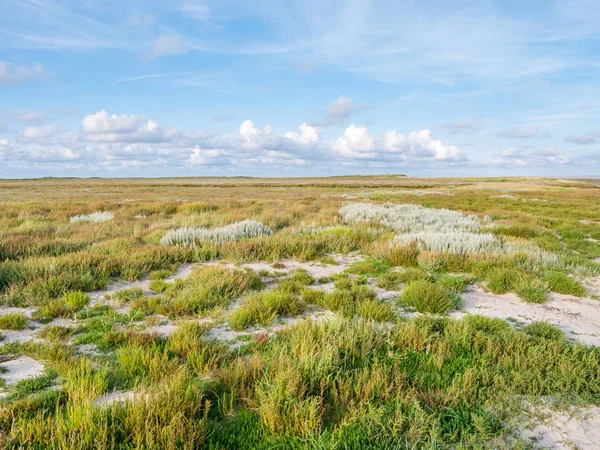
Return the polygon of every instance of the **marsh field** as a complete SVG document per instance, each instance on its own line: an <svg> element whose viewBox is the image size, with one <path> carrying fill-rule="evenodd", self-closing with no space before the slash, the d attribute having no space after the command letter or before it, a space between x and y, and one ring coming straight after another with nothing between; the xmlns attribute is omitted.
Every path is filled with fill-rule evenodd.
<svg viewBox="0 0 600 450"><path fill-rule="evenodd" d="M55 179L0 181L0 447L10 449L268 449L595 448L600 439L600 190L594 181L545 178L427 179L384 176L299 179L213 178L146 179Z"/></svg>

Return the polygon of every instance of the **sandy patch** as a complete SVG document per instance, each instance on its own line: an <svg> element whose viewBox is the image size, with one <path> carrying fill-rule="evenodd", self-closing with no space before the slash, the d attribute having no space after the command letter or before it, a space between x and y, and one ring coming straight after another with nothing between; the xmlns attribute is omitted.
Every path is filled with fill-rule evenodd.
<svg viewBox="0 0 600 450"><path fill-rule="evenodd" d="M19 357L2 363L1 366L6 369L6 373L0 374L0 378L4 379L6 385L10 385L25 379L34 378L44 373L44 366L36 360L26 356L21 356Z"/></svg>
<svg viewBox="0 0 600 450"><path fill-rule="evenodd" d="M596 406L592 406L582 409L572 409L568 411L553 411L546 409L540 412L546 417L540 422L535 423L530 427L521 430L522 436L529 440L535 449L551 449L566 450L579 449L584 450L598 449L600 444L600 408Z"/></svg>
<svg viewBox="0 0 600 450"><path fill-rule="evenodd" d="M505 319L512 318L524 323L530 323L536 321L542 321L555 325L565 332L568 337L587 345L600 345L600 301L551 293L549 300L543 304L534 304L523 302L516 294L509 293L502 295L491 294L476 286L471 286L462 296L465 305L461 310L450 313L451 317L460 318L467 313L484 315L490 317Z"/></svg>
<svg viewBox="0 0 600 450"><path fill-rule="evenodd" d="M25 316L29 319L33 318L32 317L32 313L36 311L36 308L31 308L33 307L28 308L10 307L1 307L0 310L0 316L10 314L21 314Z"/></svg>
<svg viewBox="0 0 600 450"><path fill-rule="evenodd" d="M147 394L137 394L132 391L123 391L115 390L115 391L105 394L97 398L94 402L94 406L101 407L106 407L118 403L132 402L138 399L145 399L148 397Z"/></svg>
<svg viewBox="0 0 600 450"><path fill-rule="evenodd" d="M333 265L323 264L319 262L299 262L292 260L286 260L278 261L285 266L282 268L273 268L272 263L263 262L251 263L236 265L231 263L213 262L207 263L203 265L216 265L232 269L239 268L248 268L256 272L263 270L271 272L284 272L289 273L299 269L306 270L307 274L317 279L324 277L330 277L333 275L341 273L345 270L353 263L365 259L361 256L355 255L331 255L335 260L337 264Z"/></svg>

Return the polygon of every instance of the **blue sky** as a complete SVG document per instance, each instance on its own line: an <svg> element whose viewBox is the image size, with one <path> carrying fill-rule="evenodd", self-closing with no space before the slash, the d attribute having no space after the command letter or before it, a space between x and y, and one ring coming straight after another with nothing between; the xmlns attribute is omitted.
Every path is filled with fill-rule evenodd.
<svg viewBox="0 0 600 450"><path fill-rule="evenodd" d="M598 0L530 1L269 1L116 1L0 0L0 177L75 176L188 176L193 175L314 176L362 173L404 173L415 176L600 175L600 7Z"/></svg>

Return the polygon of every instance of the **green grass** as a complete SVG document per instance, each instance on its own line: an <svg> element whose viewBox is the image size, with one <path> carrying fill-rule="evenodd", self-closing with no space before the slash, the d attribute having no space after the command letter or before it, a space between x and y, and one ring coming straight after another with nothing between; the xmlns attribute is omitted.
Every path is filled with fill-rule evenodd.
<svg viewBox="0 0 600 450"><path fill-rule="evenodd" d="M0 315L0 330L20 330L24 329L27 325L29 321L27 317L22 314L14 313L10 313L8 314Z"/></svg>
<svg viewBox="0 0 600 450"><path fill-rule="evenodd" d="M49 319L59 317L72 317L74 313L76 313L89 303L90 299L88 295L80 291L72 291L65 293L62 297L50 301L44 305L35 313L35 317L41 319Z"/></svg>
<svg viewBox="0 0 600 450"><path fill-rule="evenodd" d="M543 322L534 322L522 328L522 331L531 336L549 340L557 340L561 341L566 339L565 334L557 327L553 325Z"/></svg>
<svg viewBox="0 0 600 450"><path fill-rule="evenodd" d="M446 288L438 284L423 280L417 280L407 284L404 288L399 299L401 305L415 308L418 311L424 313L443 314L454 308L454 304L453 299Z"/></svg>
<svg viewBox="0 0 600 450"><path fill-rule="evenodd" d="M549 271L544 274L542 279L548 286L551 291L561 294L566 294L581 297L586 294L586 289L563 272L555 271Z"/></svg>
<svg viewBox="0 0 600 450"><path fill-rule="evenodd" d="M228 322L233 330L241 331L253 325L268 325L274 318L284 316L296 316L305 310L305 305L298 294L288 291L290 290L277 288L273 290L255 294L244 300L242 304L228 315Z"/></svg>
<svg viewBox="0 0 600 450"><path fill-rule="evenodd" d="M541 302L552 292L585 297L585 278L599 276L600 236L598 188L585 183L565 183L552 179L426 179L387 177L313 179L202 178L138 180L0 180L3 194L0 211L0 305L39 308L34 318L43 324L34 341L2 343L0 353L12 356L28 355L54 371L9 387L0 407L0 447L10 449L227 449L430 449L528 448L532 442L521 440L510 426L523 424L521 401L586 405L600 402L600 358L597 347L577 344L577 335L545 323L528 324L473 315L456 320L440 315L423 314L411 319L396 313L396 304L379 300L372 286L401 292L400 303L412 309L441 314L460 305L460 293L479 280L493 293L514 293L526 301ZM390 246L395 232L381 223L344 224L339 212L348 194L375 204L416 204L490 217L495 225L488 230L509 245L526 245L530 250L508 255L479 254L457 255L419 250L418 245ZM168 230L185 226L215 228L246 219L258 220L276 231L273 236L186 248L163 247L158 243ZM299 262L335 263L350 256L364 258L341 274L315 280L304 271L274 272ZM87 294L118 280L137 280L149 278L151 293L138 288L112 292L106 304L89 305ZM210 332L209 327L242 329L274 325L274 318L297 318L280 330L240 333L238 340ZM116 389L141 393L135 403L98 408L93 400ZM114 211L115 220L101 224L69 225L69 217L96 211ZM210 262L186 279L164 281L182 264ZM233 266L242 262L270 263L274 269L257 273ZM170 335L149 334L150 327L166 323L177 327ZM297 317L308 309L316 309L319 319ZM498 198L499 191L518 195L520 200ZM335 288L328 294L321 285L332 282ZM552 254L537 254L533 245ZM453 195L429 195L439 190ZM53 321L64 317L69 325Z"/></svg>

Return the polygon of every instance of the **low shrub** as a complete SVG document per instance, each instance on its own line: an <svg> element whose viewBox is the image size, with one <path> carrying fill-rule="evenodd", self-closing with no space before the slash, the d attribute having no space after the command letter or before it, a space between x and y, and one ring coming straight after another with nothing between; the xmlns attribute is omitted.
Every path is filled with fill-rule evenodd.
<svg viewBox="0 0 600 450"><path fill-rule="evenodd" d="M443 314L454 308L453 302L448 292L443 286L424 280L418 280L410 283L405 286L398 301L404 306L414 307L418 311L424 313Z"/></svg>

